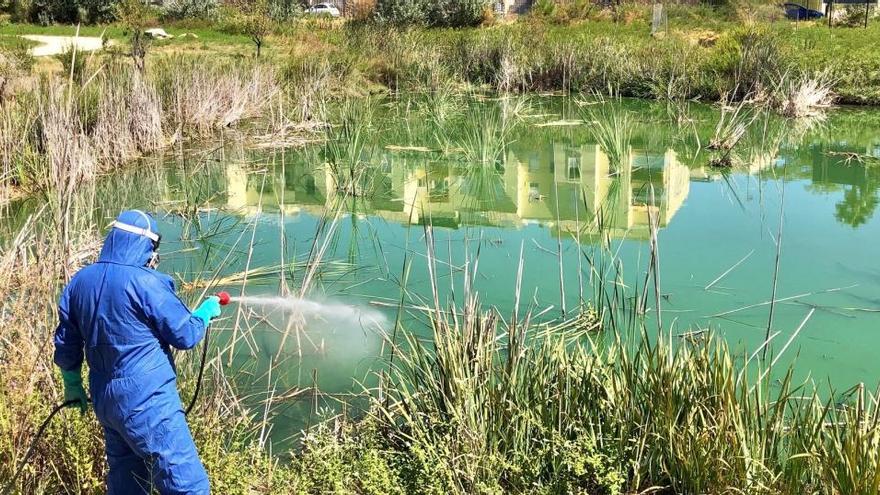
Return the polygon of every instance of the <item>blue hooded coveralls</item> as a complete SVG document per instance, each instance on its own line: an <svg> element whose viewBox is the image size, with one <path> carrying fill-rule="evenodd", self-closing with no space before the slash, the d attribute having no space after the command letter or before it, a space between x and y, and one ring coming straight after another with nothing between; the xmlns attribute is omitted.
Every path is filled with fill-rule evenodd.
<svg viewBox="0 0 880 495"><path fill-rule="evenodd" d="M142 235L112 228L106 238L97 262L80 270L64 290L59 303L59 323L55 335L55 363L63 370L79 369L85 355L90 370L89 377L92 405L104 431L109 472L107 482L109 495L148 493L152 487L162 494L201 494L210 492L208 478L198 455L184 414L176 385L176 372L170 348L191 349L204 337L206 324L192 314L176 295L172 278L147 267L153 251L153 241ZM125 211L117 219L122 223L158 232L155 220L140 211Z"/></svg>

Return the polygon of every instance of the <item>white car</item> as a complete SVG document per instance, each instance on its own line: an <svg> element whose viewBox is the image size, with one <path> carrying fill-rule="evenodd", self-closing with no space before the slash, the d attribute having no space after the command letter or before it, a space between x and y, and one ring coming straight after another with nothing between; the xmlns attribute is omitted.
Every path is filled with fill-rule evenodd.
<svg viewBox="0 0 880 495"><path fill-rule="evenodd" d="M327 3L320 3L313 6L308 9L308 13L311 15L327 15L333 17L340 17L340 12L338 8L331 4Z"/></svg>

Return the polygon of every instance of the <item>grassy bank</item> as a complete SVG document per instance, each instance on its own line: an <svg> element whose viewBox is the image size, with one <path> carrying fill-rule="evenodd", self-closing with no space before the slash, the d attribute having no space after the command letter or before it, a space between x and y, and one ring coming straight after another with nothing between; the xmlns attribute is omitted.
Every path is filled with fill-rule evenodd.
<svg viewBox="0 0 880 495"><path fill-rule="evenodd" d="M310 113L311 122L304 123L299 100L309 97L312 80L307 76L301 78L299 86L285 85L274 66L256 61L237 62L231 59L212 60L199 56L162 55L151 58L147 69L142 72L134 68L126 56L70 53L58 57L64 72L34 79L32 88L19 91L0 104L0 184L5 191L16 190L31 193L51 193L63 184L86 182L142 156L160 151L176 143L193 139L209 139L259 116L260 125L245 128L229 137L251 138L267 145L295 146L307 138L315 127L314 114ZM320 100L310 104L319 111Z"/></svg>
<svg viewBox="0 0 880 495"><path fill-rule="evenodd" d="M434 90L445 84L517 92L546 91L592 92L657 99L698 99L710 102L733 98L767 102L780 92L791 92L791 85L816 77L828 84L841 104L880 104L880 59L865 40L880 37L880 24L874 21L865 29L843 26L830 29L822 23L793 23L781 19L781 11L770 5L756 12L680 5L668 6L668 23L652 37L650 7L629 3L618 11L593 9L576 18L534 14L509 22L476 28L451 29L401 28L368 21L331 22L295 19L267 24L262 57L281 69L322 62L338 84L325 86L331 92L363 92L364 88L415 91ZM253 56L255 49L246 27L223 15L213 20L147 21L148 25L161 25L176 38L151 43L151 52L156 56L169 53L197 53L238 59ZM39 34L74 35L75 26L0 25L0 35ZM81 27L81 34L108 37L122 50L128 31L121 25Z"/></svg>

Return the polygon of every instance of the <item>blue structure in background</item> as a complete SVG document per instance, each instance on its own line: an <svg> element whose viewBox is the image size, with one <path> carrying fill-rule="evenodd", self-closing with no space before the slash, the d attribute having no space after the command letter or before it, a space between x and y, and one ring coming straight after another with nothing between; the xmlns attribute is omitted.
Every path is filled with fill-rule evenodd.
<svg viewBox="0 0 880 495"><path fill-rule="evenodd" d="M790 19L795 20L812 20L821 18L825 15L817 10L812 9L796 3L786 3L783 5L786 12L786 16Z"/></svg>

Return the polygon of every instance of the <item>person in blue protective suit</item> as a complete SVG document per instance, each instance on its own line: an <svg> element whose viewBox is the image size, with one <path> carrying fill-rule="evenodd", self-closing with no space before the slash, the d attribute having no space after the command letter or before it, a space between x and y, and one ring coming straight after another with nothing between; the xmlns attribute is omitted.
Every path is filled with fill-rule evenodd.
<svg viewBox="0 0 880 495"><path fill-rule="evenodd" d="M200 494L209 492L209 482L190 433L176 386L176 371L170 348L191 349L203 338L211 320L221 313L217 297L208 298L192 313L177 297L172 279L156 270L160 238L155 220L145 213L134 210L121 213L107 235L97 262L80 270L63 291L59 305L59 323L55 335L55 362L62 370L66 401L79 400L78 405L85 411L88 399L82 385L81 368L84 357L88 363L91 404L104 431L109 472L107 482L109 494L149 493L154 489L163 494Z"/></svg>

